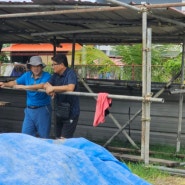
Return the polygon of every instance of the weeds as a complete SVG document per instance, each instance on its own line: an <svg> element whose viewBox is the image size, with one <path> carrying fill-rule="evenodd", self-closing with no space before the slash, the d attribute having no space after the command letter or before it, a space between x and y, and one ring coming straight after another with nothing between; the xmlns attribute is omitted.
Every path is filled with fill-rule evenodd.
<svg viewBox="0 0 185 185"><path fill-rule="evenodd" d="M146 167L143 163L137 163L129 162L124 163L127 165L132 172L140 177L153 184L157 178L164 178L168 176L170 175L166 172L161 171L157 169L153 168Z"/></svg>

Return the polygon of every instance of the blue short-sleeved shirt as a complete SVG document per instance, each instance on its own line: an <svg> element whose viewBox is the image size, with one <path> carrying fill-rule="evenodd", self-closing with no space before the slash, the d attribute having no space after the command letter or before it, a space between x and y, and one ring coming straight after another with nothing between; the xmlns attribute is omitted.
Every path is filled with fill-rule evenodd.
<svg viewBox="0 0 185 185"><path fill-rule="evenodd" d="M31 91L27 90L27 106L43 106L47 105L51 103L51 97L46 94L45 92L41 92ZM36 79L33 78L33 75L31 71L29 71L25 73L20 77L16 79L16 83L19 85L30 85L39 84L43 84L47 82L51 76L48 72L45 72L43 71L40 77Z"/></svg>
<svg viewBox="0 0 185 185"><path fill-rule="evenodd" d="M78 91L78 80L76 74L74 70L70 68L66 68L66 69L62 75L56 74L56 73L52 75L49 81L48 81L51 85L56 86L71 84L74 84L75 86L75 87L74 91ZM77 116L79 116L80 112L79 97L74 95L57 94L55 98L56 102L58 105L63 102L67 102L70 103L71 107L71 118L73 118Z"/></svg>

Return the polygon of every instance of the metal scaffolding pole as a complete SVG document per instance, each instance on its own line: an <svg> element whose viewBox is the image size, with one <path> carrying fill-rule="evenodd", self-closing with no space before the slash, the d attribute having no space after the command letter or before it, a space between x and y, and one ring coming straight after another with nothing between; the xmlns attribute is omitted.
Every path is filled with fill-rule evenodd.
<svg viewBox="0 0 185 185"><path fill-rule="evenodd" d="M72 55L71 64L71 68L75 69L74 68L75 56L75 48L76 40L76 36L77 35L73 34L73 38L72 51Z"/></svg>
<svg viewBox="0 0 185 185"><path fill-rule="evenodd" d="M177 137L176 150L176 152L179 152L180 150L181 138L182 122L183 106L183 94L184 93L180 92L179 97L179 104L178 119ZM183 88L184 82L184 69L185 65L184 67L185 63L184 65L185 51L185 37L183 41L182 57L181 73L181 85Z"/></svg>
<svg viewBox="0 0 185 185"><path fill-rule="evenodd" d="M147 9L143 9L142 16L142 97L146 97L147 95L147 67L146 69L147 63ZM146 125L147 118L146 113L147 109L147 105L145 101L143 101L142 104L142 117L141 119L142 123L141 140L141 158L144 159L145 157L145 147L146 143L145 139Z"/></svg>
<svg viewBox="0 0 185 185"><path fill-rule="evenodd" d="M122 100L126 99L124 100L140 101L149 101L153 102L164 103L164 99L162 98L145 97L134 96L118 95L112 94L108 94L108 98L118 99ZM59 94L74 95L79 96L94 97L98 97L98 94L100 93L95 93L79 92L60 92L62 93L56 92ZM19 89L15 88L3 87L3 89L21 90L26 90L24 89ZM32 91L45 92L45 90L43 89L35 90L31 90L27 89L27 90Z"/></svg>
<svg viewBox="0 0 185 185"><path fill-rule="evenodd" d="M149 164L149 150L150 132L150 123L151 117L150 112L151 102L144 101L143 103L145 107L145 114L144 121L142 118L143 124L145 124L144 139L144 156L144 160L145 164ZM147 45L146 65L146 81L145 79L146 87L146 96L151 96L151 40L152 30L153 29L149 28L147 30Z"/></svg>
<svg viewBox="0 0 185 185"><path fill-rule="evenodd" d="M142 88L142 96L145 97L150 97L151 95L151 32L151 28L149 33L149 31L147 28L147 9L144 8L142 14ZM150 125L150 102L143 101L142 104L142 123L141 142L141 157L144 161L146 165L147 164L149 163L149 145Z"/></svg>

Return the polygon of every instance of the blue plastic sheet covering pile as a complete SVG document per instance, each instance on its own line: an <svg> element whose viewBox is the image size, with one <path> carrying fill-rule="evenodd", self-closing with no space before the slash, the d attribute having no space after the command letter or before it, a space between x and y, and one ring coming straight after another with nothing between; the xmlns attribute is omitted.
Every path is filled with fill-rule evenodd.
<svg viewBox="0 0 185 185"><path fill-rule="evenodd" d="M84 138L77 138L65 139L64 141L48 139L40 139L28 135L16 133L4 133L0 135L0 185L149 185L149 183L132 173L126 165L115 158L111 153L101 146L89 141Z"/></svg>

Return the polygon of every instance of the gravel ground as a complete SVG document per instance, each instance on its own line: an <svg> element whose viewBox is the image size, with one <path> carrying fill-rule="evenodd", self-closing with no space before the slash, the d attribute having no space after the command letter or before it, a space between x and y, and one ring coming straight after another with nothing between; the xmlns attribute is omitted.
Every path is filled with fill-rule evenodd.
<svg viewBox="0 0 185 185"><path fill-rule="evenodd" d="M185 185L185 177L171 176L167 177L165 177L161 179L162 178L157 178L153 184L154 185Z"/></svg>

